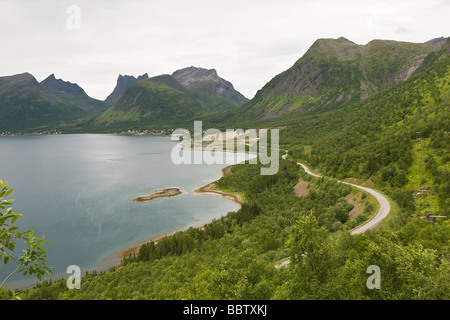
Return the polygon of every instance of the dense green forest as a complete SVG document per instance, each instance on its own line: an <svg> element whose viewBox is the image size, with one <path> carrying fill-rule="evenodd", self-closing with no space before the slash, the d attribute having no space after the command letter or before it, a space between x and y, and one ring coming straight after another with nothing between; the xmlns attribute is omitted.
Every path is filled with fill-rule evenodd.
<svg viewBox="0 0 450 320"><path fill-rule="evenodd" d="M17 294L24 299L450 299L450 268L449 259L450 223L448 218L427 219L427 213L449 217L450 199L449 143L450 119L450 56L443 50L428 55L422 68L409 79L387 90L341 108L320 113L306 112L291 119L281 118L264 123L276 127L281 126L280 149L289 151L287 159L281 159L278 174L270 176L260 176L260 165L248 164L235 165L215 186L220 189L244 194L246 202L240 209L212 222L203 228L180 231L157 242L143 245L138 253L125 259L122 265L107 272L86 274L81 280L81 290L67 290L66 280L47 281ZM378 228L362 234L350 235L350 230L370 218L378 208L369 194L337 182L333 178L345 179L378 189L392 200L393 209L388 219ZM368 266L377 265L381 271L381 289L367 288ZM328 178L317 178L307 175L295 161L304 162ZM277 269L277 261L290 257L290 264ZM303 194L296 193L296 187L301 183ZM354 216L350 214L356 206L359 210Z"/></svg>

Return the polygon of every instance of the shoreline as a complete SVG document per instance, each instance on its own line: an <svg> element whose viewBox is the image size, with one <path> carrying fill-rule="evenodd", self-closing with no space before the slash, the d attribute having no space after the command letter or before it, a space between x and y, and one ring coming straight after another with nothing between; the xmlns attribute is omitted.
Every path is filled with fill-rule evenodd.
<svg viewBox="0 0 450 320"><path fill-rule="evenodd" d="M217 183L220 178L216 180L198 188L194 190L194 192L201 193L209 193L218 194L225 197L232 198L230 199L242 206L244 202L241 197L240 195L223 191L219 190L212 190L211 188ZM229 172L231 169L232 165L229 165L229 166L222 168L222 177L226 176Z"/></svg>
<svg viewBox="0 0 450 320"><path fill-rule="evenodd" d="M142 245L147 243L154 242L155 244L165 237L169 237L177 232L186 230L192 227L198 229L202 229L212 221L208 221L210 222L203 223L199 226L194 227L191 225L155 236L153 239L150 239L121 251L113 257L120 259L119 264L111 266L116 268L122 266L122 259L126 258L134 254L138 254L139 250ZM230 199L241 206L244 203L241 197L237 194L230 193L218 190L213 190L211 189L217 182L220 178L211 182L199 187L193 190L196 193L217 194ZM221 178L225 176L230 172L232 165L229 165L221 169L222 174Z"/></svg>

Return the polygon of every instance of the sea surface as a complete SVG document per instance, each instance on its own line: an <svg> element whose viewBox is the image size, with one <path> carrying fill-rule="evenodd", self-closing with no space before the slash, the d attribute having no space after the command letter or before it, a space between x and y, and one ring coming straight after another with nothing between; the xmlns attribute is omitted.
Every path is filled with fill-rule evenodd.
<svg viewBox="0 0 450 320"><path fill-rule="evenodd" d="M45 240L53 243L44 246L48 254L47 264L53 268L53 279L68 278L67 268L72 265L80 266L82 274L94 270L106 270L120 262L119 254L128 248L176 230L199 226L239 208L238 204L223 196L195 193L195 189L221 177L221 169L228 164L185 164L177 165L171 161L171 151L178 146L169 137L155 136L139 136L104 134L78 134L74 135L59 135L0 137L0 179L8 182L8 186L14 190L10 197L14 199L13 211L24 216L16 222L21 231L32 229L38 237L45 235ZM178 187L184 193L178 196L141 203L130 201L134 197L146 194L154 190L169 187ZM37 282L36 278L15 274L4 286L12 288L22 288ZM10 261L6 267L0 264L0 282L15 268L15 261ZM16 249L16 257L21 254L22 247ZM236 162L244 160L245 155L240 155Z"/></svg>

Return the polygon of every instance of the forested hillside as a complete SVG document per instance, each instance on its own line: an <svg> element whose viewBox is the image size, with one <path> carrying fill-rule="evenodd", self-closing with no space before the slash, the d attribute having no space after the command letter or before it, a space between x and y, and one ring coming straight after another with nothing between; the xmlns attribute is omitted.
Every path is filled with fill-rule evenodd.
<svg viewBox="0 0 450 320"><path fill-rule="evenodd" d="M427 57L425 67L408 80L367 100L350 105L336 111L319 114L312 114L295 123L291 123L284 133L283 144L292 151L292 156L309 164L327 175L340 178L353 177L372 180L377 185L390 191L402 207L410 213L415 212L413 198L433 198L432 203L423 212L449 215L449 170L448 166L450 146L448 133L450 129L450 57L447 47Z"/></svg>

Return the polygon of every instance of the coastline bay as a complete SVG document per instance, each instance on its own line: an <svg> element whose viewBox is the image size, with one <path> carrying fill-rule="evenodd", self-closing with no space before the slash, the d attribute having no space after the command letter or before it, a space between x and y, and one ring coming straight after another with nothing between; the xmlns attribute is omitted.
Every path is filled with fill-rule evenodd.
<svg viewBox="0 0 450 320"><path fill-rule="evenodd" d="M170 160L170 151L175 145L169 137L155 136L133 136L106 134L79 134L73 135L6 137L0 138L0 148L4 151L0 160L0 179L8 182L8 186L14 190L12 197L15 201L13 210L24 215L17 223L22 230L33 229L39 236L45 233L45 240L53 242L46 247L48 254L48 264L53 267L54 279L67 278L66 269L69 265L79 265L83 274L94 269L98 271L105 270L120 263L120 253L129 248L172 232L190 227L198 227L239 208L239 204L225 197L199 193L195 190L220 178L225 165L175 165ZM163 198L141 203L132 202L132 198L154 190L177 187L183 192L175 197ZM37 280L17 275L8 281L7 286L13 288L27 287ZM10 263L1 273L6 273L14 266Z"/></svg>

